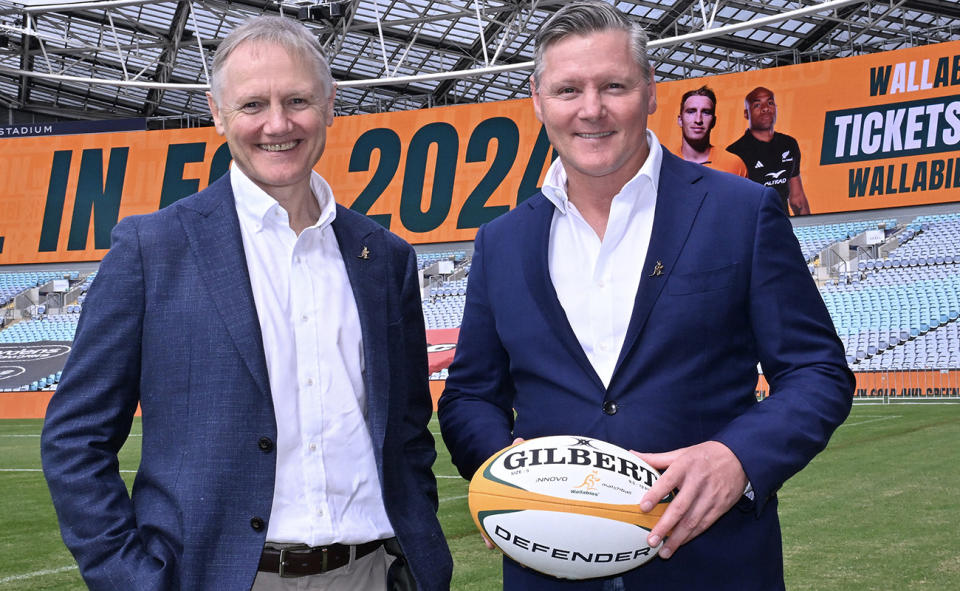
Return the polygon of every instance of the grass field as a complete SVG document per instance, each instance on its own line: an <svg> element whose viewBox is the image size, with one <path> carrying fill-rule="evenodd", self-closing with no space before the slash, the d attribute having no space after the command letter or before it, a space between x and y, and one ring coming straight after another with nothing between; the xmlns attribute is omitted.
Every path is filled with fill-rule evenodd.
<svg viewBox="0 0 960 591"><path fill-rule="evenodd" d="M787 588L793 590L960 590L960 405L923 404L919 405L857 406L824 453L784 486L780 494ZM41 420L6 420L0 422L0 549L0 590L83 590L83 585L69 553L61 543L54 514L40 469L38 445ZM441 496L440 518L456 561L453 588L458 591L496 590L499 585L499 554L485 549L467 513L466 482L457 477L442 443L438 443L440 457L436 466ZM121 468L130 482L139 457L139 437L132 437L121 458Z"/></svg>

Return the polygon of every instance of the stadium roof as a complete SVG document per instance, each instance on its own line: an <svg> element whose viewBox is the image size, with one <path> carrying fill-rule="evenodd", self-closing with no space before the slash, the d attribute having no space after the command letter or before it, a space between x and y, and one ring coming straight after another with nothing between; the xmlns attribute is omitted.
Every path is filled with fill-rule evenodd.
<svg viewBox="0 0 960 591"><path fill-rule="evenodd" d="M90 1L37 0L18 2L0 1L0 102L11 123L65 119L148 118L174 127L209 123L204 91L213 54L220 39L249 16L280 13L300 20L315 32L331 58L334 77L341 83L337 100L338 114L381 112L526 97L534 33L564 0L446 0L248 1L150 2L134 0ZM862 54L960 39L960 3L954 0L617 0L614 4L638 20L649 32L658 81L756 69Z"/></svg>

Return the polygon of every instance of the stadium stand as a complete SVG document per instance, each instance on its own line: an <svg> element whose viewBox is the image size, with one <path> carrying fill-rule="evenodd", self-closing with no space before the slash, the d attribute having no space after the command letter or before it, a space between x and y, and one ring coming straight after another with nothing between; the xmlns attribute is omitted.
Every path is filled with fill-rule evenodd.
<svg viewBox="0 0 960 591"><path fill-rule="evenodd" d="M78 279L80 273L76 271L45 271L41 272L22 272L0 273L0 307L13 301L15 296L30 288L40 286L54 279L67 279L74 281Z"/></svg>
<svg viewBox="0 0 960 591"><path fill-rule="evenodd" d="M79 318L79 309L72 313L44 315L39 318L16 323L0 332L0 343L26 343L42 341L65 341L69 342L73 340Z"/></svg>
<svg viewBox="0 0 960 591"><path fill-rule="evenodd" d="M799 226L793 228L846 350L847 362L856 373L932 371L954 372L960 368L960 213L917 215L903 224L892 218ZM71 341L87 290L96 276L95 271L82 277L76 272L53 271L47 272L0 273L0 294L10 303L18 294L57 278L68 278L78 293L76 300L53 313L42 304L33 307L31 318L7 323L0 331L0 343L25 343L41 341ZM422 307L427 330L459 328L462 318L472 256L464 248L417 253L418 267L423 276ZM825 252L839 244L853 244L865 231L883 229L886 246L871 250L851 246L849 260L839 262L822 259ZM29 386L30 390L54 387L59 377L54 374ZM432 373L431 380L446 380L446 368Z"/></svg>
<svg viewBox="0 0 960 591"><path fill-rule="evenodd" d="M822 250L833 243L852 238L866 230L876 228L881 223L889 227L896 226L896 220L889 219L879 222L875 220L867 221L859 221L830 224L802 226L794 227L794 233L800 243L804 257L809 262L815 259Z"/></svg>

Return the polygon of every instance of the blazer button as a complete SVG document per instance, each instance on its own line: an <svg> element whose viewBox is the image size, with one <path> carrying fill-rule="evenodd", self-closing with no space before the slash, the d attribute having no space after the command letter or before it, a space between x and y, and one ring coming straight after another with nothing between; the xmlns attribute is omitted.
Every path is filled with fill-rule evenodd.
<svg viewBox="0 0 960 591"><path fill-rule="evenodd" d="M608 415L613 415L617 413L618 407L616 402L612 400L607 400L603 402L602 409L603 412Z"/></svg>
<svg viewBox="0 0 960 591"><path fill-rule="evenodd" d="M259 517L253 517L250 521L251 528L258 532L263 530L265 526L263 519Z"/></svg>
<svg viewBox="0 0 960 591"><path fill-rule="evenodd" d="M265 436L259 439L258 444L259 449L265 452L270 452L273 448L273 443L271 439Z"/></svg>

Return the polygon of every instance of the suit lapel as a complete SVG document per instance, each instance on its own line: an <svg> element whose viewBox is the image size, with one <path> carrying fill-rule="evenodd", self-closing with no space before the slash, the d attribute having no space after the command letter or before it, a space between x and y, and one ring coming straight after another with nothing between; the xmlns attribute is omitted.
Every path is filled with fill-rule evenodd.
<svg viewBox="0 0 960 591"><path fill-rule="evenodd" d="M351 218L352 212L338 205L337 214L332 225L341 253L357 307L360 321L364 354L364 382L367 398L366 419L379 461L382 451L388 412L388 395L390 382L388 356L390 352L387 336L389 302L387 296L389 256L382 232L378 229L371 231L354 222Z"/></svg>
<svg viewBox="0 0 960 591"><path fill-rule="evenodd" d="M180 208L179 217L200 272L199 281L205 285L215 308L221 317L239 353L262 393L270 399L270 390L261 333L247 267L231 185L227 174L203 191L198 199Z"/></svg>
<svg viewBox="0 0 960 591"><path fill-rule="evenodd" d="M675 266L705 196L705 188L694 183L703 177L694 166L687 165L664 149L660 175L653 228L630 322L611 382L612 387L620 368L634 347L655 303L659 297Z"/></svg>
<svg viewBox="0 0 960 591"><path fill-rule="evenodd" d="M530 291L537 300L541 311L554 334L585 373L602 389L604 385L583 350L560 302L549 274L549 265L548 254L551 224L555 206L541 194L535 198L527 200L523 205L531 207L533 221L521 241L522 246L520 251L523 263L525 277Z"/></svg>

